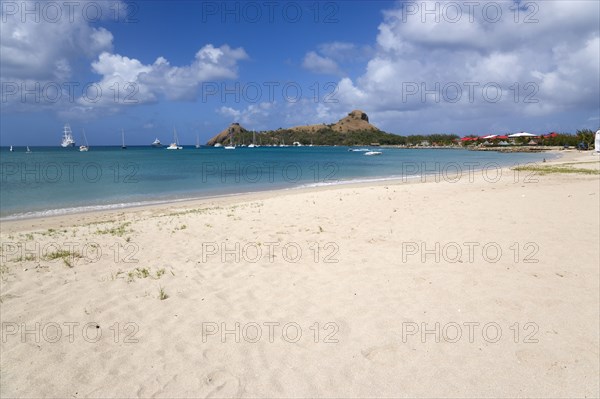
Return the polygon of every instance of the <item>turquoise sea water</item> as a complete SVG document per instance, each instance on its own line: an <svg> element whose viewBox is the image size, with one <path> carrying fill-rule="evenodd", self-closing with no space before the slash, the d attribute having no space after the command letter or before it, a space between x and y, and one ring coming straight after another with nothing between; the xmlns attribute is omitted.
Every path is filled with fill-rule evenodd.
<svg viewBox="0 0 600 399"><path fill-rule="evenodd" d="M0 219L32 217L99 209L107 209L196 198L278 189L396 178L410 179L428 177L449 181L467 178L475 169L485 174L492 183L499 167L550 159L550 154L503 153L445 149L373 149L384 152L381 156L365 156L363 152L350 152L347 147L271 147L226 149L207 147L196 149L192 145L177 152L148 146L123 149L119 147L92 147L89 152L79 152L78 148L33 147L28 155L22 147L10 153L7 148L0 149Z"/></svg>

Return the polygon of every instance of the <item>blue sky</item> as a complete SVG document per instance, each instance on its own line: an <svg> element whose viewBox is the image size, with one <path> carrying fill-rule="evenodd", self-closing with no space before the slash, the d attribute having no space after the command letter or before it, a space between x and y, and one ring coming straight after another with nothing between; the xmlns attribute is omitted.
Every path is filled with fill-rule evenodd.
<svg viewBox="0 0 600 399"><path fill-rule="evenodd" d="M175 126L183 143L193 143L197 134L203 142L235 120L249 129L263 130L309 123L332 123L354 109L363 109L378 128L397 134L454 133L461 134L564 131L572 132L580 128L596 129L600 126L599 5L594 1L557 1L519 2L502 0L470 8L466 2L388 1L301 2L79 1L74 9L63 8L62 3L3 1L0 42L2 94L0 145L58 145L63 124L69 121L77 137L85 127L91 145L118 144L122 127L130 144L148 144L157 137L166 142ZM56 86L64 90L57 101L52 101ZM103 94L91 102L99 87ZM65 88L74 87L72 98Z"/></svg>

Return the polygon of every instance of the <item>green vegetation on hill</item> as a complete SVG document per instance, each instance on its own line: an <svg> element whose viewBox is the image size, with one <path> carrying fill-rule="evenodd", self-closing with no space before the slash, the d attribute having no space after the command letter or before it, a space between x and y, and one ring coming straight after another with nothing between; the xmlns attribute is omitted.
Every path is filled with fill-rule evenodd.
<svg viewBox="0 0 600 399"><path fill-rule="evenodd" d="M345 145L350 146L363 145L367 146L373 143L378 143L382 145L415 145L420 144L425 141L431 144L435 143L438 145L449 145L454 144L458 136L449 134L441 134L410 136L401 136L377 130L363 130L343 132L335 131L326 125L322 128L315 132L310 132L298 130L285 129L281 129L274 131L264 131L256 132L256 144L267 145L269 144L276 145L284 143L288 145L298 142L304 145ZM244 129L233 135L233 141L237 144L248 144L252 143L253 137L253 132ZM229 142L228 138L225 142Z"/></svg>

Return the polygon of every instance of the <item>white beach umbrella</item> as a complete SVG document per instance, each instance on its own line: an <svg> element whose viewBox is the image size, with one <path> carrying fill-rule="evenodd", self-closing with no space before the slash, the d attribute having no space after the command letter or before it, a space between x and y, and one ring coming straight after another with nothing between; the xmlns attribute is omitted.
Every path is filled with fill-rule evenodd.
<svg viewBox="0 0 600 399"><path fill-rule="evenodd" d="M508 136L509 138L526 137L534 137L537 135L525 132L521 132L519 133L512 134Z"/></svg>

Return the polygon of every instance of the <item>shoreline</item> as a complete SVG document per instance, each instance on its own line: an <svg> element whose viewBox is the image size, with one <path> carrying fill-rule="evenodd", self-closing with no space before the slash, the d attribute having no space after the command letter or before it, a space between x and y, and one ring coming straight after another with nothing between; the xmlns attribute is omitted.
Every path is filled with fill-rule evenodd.
<svg viewBox="0 0 600 399"><path fill-rule="evenodd" d="M0 391L2 397L399 397L562 397L589 397L598 392L599 282L599 174L519 174L505 168L499 180L479 172L454 182L435 179L354 184L273 191L206 200L3 223L0 271L2 319L6 337L0 344ZM576 169L599 169L600 158L575 153L542 165L577 165Z"/></svg>
<svg viewBox="0 0 600 399"><path fill-rule="evenodd" d="M162 208L167 208L173 206L200 203L238 198L242 201L246 199L251 200L256 197L262 199L288 192L305 192L313 190L318 191L325 188L356 187L384 184L394 184L400 182L404 184L430 176L434 176L437 172L431 172L405 176L394 176L363 178L314 183L307 183L290 187L279 187L261 190L236 193L211 195L174 199L160 199L129 203L119 203L104 205L81 206L74 208L62 208L39 211L34 211L32 215L20 213L5 216L0 218L0 223L7 225L28 221L34 222L41 220L88 215L97 215L105 213L111 215L118 214L132 210L138 210ZM554 150L547 152L559 157L549 162L558 162L561 158L568 157L576 152ZM503 174L511 168L502 166ZM482 170L473 168L474 173ZM101 208L99 209L87 209L89 208ZM464 148L453 148L464 150ZM51 214L42 214L47 212Z"/></svg>
<svg viewBox="0 0 600 399"><path fill-rule="evenodd" d="M269 190L205 197L184 199L175 201L169 200L160 203L152 204L126 205L122 208L91 210L45 216L36 216L14 219L0 219L2 226L2 231L12 233L21 232L23 228L28 229L32 228L43 229L50 227L62 227L78 225L90 223L89 219L94 219L93 223L98 219L110 219L127 214L137 214L150 212L154 214L169 211L173 209L185 209L201 207L226 206L268 199L289 194L308 194L347 188L354 188L377 187L392 184L419 184L418 176L379 179L365 182L358 182L350 181L343 183L338 182L330 184L307 187L277 188Z"/></svg>

